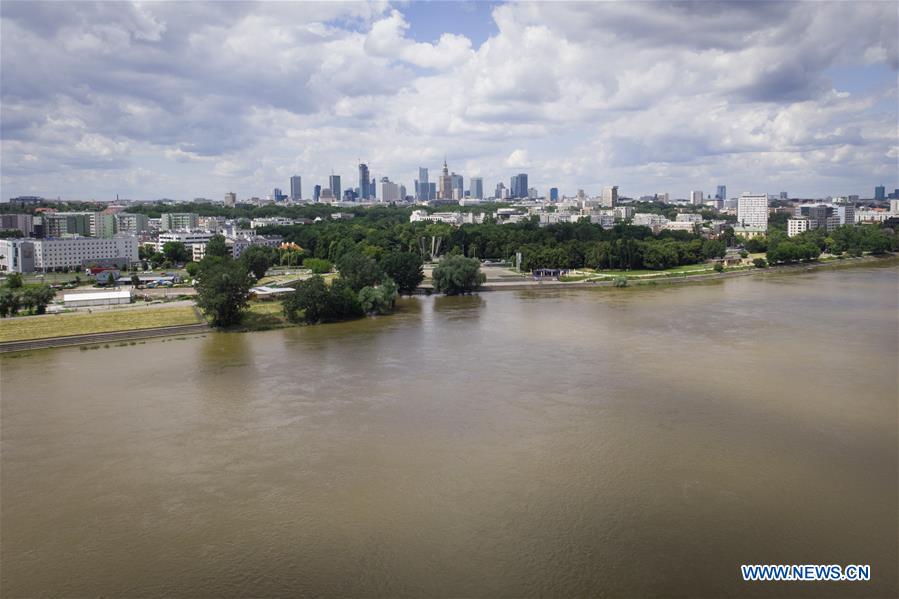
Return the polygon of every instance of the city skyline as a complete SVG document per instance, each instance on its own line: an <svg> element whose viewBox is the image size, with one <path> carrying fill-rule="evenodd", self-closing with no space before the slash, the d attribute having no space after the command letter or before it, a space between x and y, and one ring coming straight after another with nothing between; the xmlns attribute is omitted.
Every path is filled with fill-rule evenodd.
<svg viewBox="0 0 899 599"><path fill-rule="evenodd" d="M808 197L849 194L870 195L876 184L895 189L897 164L896 13L890 3L525 4L419 3L93 4L4 2L2 13L2 200L19 195L108 200L118 195L135 199L221 197L230 190L243 198L288 188L291 175L305 178L307 199L315 185L328 186L330 174L343 177L343 189L355 187L358 162L367 164L371 178L389 177L412 195L418 167L428 168L433 183L445 156L452 172L484 180L485 193L521 172L544 196L552 186L567 196L582 188L592 195L613 184L632 197L666 190L676 197L726 184L732 197L751 190Z"/></svg>

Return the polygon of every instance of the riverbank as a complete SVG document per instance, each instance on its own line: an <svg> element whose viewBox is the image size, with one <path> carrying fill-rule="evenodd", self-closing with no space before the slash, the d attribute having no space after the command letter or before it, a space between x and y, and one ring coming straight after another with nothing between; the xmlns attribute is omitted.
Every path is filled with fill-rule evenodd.
<svg viewBox="0 0 899 599"><path fill-rule="evenodd" d="M630 275L622 272L620 276L626 278L629 287L637 286L667 284L684 284L710 281L735 277L765 275L765 274L806 271L824 268L834 268L886 263L899 263L899 254L890 253L876 256L872 255L862 257L769 266L765 268L745 267L719 272L704 272L700 274L657 274L650 276L642 275L636 271ZM616 282L614 278L598 278L568 282L554 280L546 281L489 282L481 286L478 291L512 291L546 289L577 289L615 286ZM423 286L418 289L420 293L434 293L430 287Z"/></svg>
<svg viewBox="0 0 899 599"><path fill-rule="evenodd" d="M5 330L0 330L0 353L5 353L75 345L92 345L156 337L201 333L212 330L193 306L188 312L182 308L176 315L173 309L158 309L151 312L126 311L104 314L25 317L0 321ZM628 277L628 287L695 284L737 277L756 276L880 264L899 264L899 254L888 254L814 262L771 266L766 268L743 268L720 272L672 276ZM235 333L254 332L301 326L287 321L282 312L281 302L252 302L241 324L224 330ZM537 290L584 289L615 286L615 279L596 279L584 281L539 281L489 282L482 286L477 292ZM428 285L418 288L418 294L434 293Z"/></svg>

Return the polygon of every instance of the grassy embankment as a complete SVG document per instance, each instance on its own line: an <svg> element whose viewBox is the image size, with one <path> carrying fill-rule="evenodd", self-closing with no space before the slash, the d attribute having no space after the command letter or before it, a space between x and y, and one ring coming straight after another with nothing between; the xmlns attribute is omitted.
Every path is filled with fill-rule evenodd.
<svg viewBox="0 0 899 599"><path fill-rule="evenodd" d="M80 335L192 324L200 322L193 307L187 306L156 308L144 310L136 309L99 311L92 313L51 314L37 317L19 317L0 320L0 342L39 339L62 336Z"/></svg>
<svg viewBox="0 0 899 599"><path fill-rule="evenodd" d="M282 303L279 301L255 302L250 302L247 310L244 314L240 324L229 328L226 330L239 332L252 331L263 331L296 326L285 318L283 312Z"/></svg>

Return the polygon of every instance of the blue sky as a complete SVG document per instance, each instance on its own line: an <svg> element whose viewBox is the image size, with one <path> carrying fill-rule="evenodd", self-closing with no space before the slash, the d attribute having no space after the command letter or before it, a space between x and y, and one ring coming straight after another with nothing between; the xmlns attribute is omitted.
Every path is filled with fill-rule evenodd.
<svg viewBox="0 0 899 599"><path fill-rule="evenodd" d="M730 193L787 191L798 198L852 193L870 197L876 183L898 188L897 17L894 4L883 2L750 3L736 2L489 3L485 2L293 2L227 3L29 2L5 1L0 5L1 199L23 194L74 199L222 197L229 190L241 197L264 196L300 173L306 196L333 171L353 181L358 157L369 163L372 174L412 187L419 165L438 171L444 156L463 177L483 176L487 190L523 170L541 192L554 185L567 195L617 184L625 196L668 191L675 198L726 183Z"/></svg>

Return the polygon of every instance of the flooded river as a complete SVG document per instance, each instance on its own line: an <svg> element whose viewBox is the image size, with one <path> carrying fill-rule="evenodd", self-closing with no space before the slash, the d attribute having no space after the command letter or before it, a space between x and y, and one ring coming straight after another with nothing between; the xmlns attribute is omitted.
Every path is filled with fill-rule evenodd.
<svg viewBox="0 0 899 599"><path fill-rule="evenodd" d="M1 357L0 588L4 597L273 596L734 596L895 596L897 592L897 426L897 269L896 265L741 278L684 287L497 292L459 298L421 297L402 300L399 314L353 322L250 334L219 334L89 350L57 349ZM871 564L870 583L744 583L739 568L742 563Z"/></svg>

